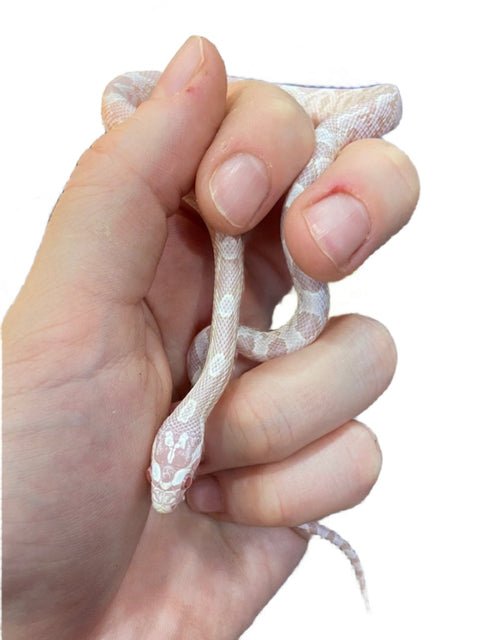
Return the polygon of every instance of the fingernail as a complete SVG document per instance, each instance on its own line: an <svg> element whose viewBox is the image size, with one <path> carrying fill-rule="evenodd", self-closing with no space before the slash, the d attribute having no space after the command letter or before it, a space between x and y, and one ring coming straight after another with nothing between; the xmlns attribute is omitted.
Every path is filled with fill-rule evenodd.
<svg viewBox="0 0 480 640"><path fill-rule="evenodd" d="M305 211L304 215L312 236L319 247L339 269L347 265L356 251L362 246L369 236L371 229L371 223L365 206L357 199L347 193L338 193L325 198Z"/></svg>
<svg viewBox="0 0 480 640"><path fill-rule="evenodd" d="M212 476L206 476L200 478L195 481L189 490L186 495L187 502L192 509L197 512L208 513L218 513L223 511L223 500L218 481Z"/></svg>
<svg viewBox="0 0 480 640"><path fill-rule="evenodd" d="M231 157L218 167L211 179L209 184L211 197L220 213L233 225L237 227L244 227L252 223L258 210L268 194L270 187L270 181L266 165L263 161L256 157L246 153L240 153Z"/></svg>
<svg viewBox="0 0 480 640"><path fill-rule="evenodd" d="M178 51L168 65L161 77L159 84L166 96L170 96L182 90L196 74L202 65L204 60L202 39L197 36L191 36Z"/></svg>

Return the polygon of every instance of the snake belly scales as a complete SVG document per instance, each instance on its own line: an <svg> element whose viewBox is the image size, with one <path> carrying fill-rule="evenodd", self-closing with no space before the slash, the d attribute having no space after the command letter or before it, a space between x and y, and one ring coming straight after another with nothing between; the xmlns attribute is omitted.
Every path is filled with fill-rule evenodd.
<svg viewBox="0 0 480 640"><path fill-rule="evenodd" d="M277 85L291 95L305 110L312 119L315 129L315 147L312 157L293 183L285 198L281 220L281 239L286 261L298 299L296 311L290 321L280 328L263 332L239 325L239 314L243 285L243 239L210 230L214 253L215 268L214 295L211 325L200 332L192 343L187 359L188 372L193 387L162 424L153 442L150 471L152 505L157 512L169 513L182 501L202 457L205 423L229 381L237 352L255 362L262 362L300 349L316 340L327 322L329 305L329 293L327 284L315 281L299 269L291 257L283 236L283 219L294 199L314 182L332 162L343 147L358 139L381 137L397 126L401 116L401 101L398 89L391 84L352 88L316 87L282 84ZM107 84L102 101L102 117L107 131L130 116L142 101L147 100L161 74L158 70L126 73ZM317 522L309 522L295 528L328 540L345 554L353 567L365 603L368 607L364 572L358 556L349 543L334 531Z"/></svg>

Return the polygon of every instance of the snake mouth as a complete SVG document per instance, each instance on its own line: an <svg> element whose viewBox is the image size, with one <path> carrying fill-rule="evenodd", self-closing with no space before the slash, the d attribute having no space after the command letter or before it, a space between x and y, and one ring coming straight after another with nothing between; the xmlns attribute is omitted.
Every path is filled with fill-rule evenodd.
<svg viewBox="0 0 480 640"><path fill-rule="evenodd" d="M177 505L176 504L170 505L161 505L152 501L152 505L155 511L160 514L166 514L171 513L175 510Z"/></svg>
<svg viewBox="0 0 480 640"><path fill-rule="evenodd" d="M181 500L183 496L179 497L179 491L164 491L160 489L152 487L151 497L154 510L158 513L163 514L167 514L173 512Z"/></svg>

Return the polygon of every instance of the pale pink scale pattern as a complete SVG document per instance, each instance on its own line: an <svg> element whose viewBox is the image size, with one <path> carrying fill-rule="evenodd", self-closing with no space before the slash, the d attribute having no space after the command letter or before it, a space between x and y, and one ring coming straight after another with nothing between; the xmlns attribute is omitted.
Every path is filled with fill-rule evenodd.
<svg viewBox="0 0 480 640"><path fill-rule="evenodd" d="M205 424L211 411L222 394L230 378L237 352L258 363L292 352L312 343L323 330L328 318L329 294L327 285L316 281L300 270L291 258L283 236L283 219L292 202L322 174L343 147L357 139L383 136L397 125L401 116L401 102L398 89L390 84L359 88L328 88L279 85L305 109L315 125L315 149L311 158L286 195L282 214L281 235L284 253L298 299L296 312L288 323L279 329L263 332L239 325L239 310L243 287L243 240L211 231L215 262L214 298L211 324L196 337L189 352L187 364L193 387L167 418L159 430L153 444L150 470L152 505L160 513L170 513L183 499L202 457ZM122 75L111 82L105 90L102 102L102 115L107 130L126 119L149 96L161 74L157 71L141 71ZM345 554L353 566L362 593L367 604L364 573L358 556L349 544L334 531L317 522L310 522L294 528L328 540Z"/></svg>

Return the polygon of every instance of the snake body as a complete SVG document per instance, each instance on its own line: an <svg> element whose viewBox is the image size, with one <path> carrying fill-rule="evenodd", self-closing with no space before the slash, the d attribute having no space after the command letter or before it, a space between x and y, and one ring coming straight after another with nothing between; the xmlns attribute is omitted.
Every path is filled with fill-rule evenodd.
<svg viewBox="0 0 480 640"><path fill-rule="evenodd" d="M188 357L188 370L193 385L190 391L163 423L154 440L150 468L152 505L160 513L170 513L184 498L185 492L191 484L202 455L205 425L209 415L229 381L237 352L258 363L295 351L313 342L321 332L327 322L329 303L328 286L311 278L296 265L290 255L283 236L283 218L294 199L315 181L334 159L342 148L357 139L383 136L397 125L401 116L401 102L398 90L394 85L378 85L360 88L331 88L279 85L303 106L315 125L315 147L313 155L288 192L283 206L281 236L284 254L298 299L297 309L289 322L279 329L263 332L239 325L239 313L243 284L243 239L211 231L215 265L214 299L211 325L203 330L193 341ZM131 115L140 103L148 98L160 75L156 70L124 74L114 79L105 89L102 104L102 116L107 130ZM352 564L363 595L367 603L364 573L358 556L349 544L334 531L317 522L310 522L296 528L326 539L342 550Z"/></svg>

